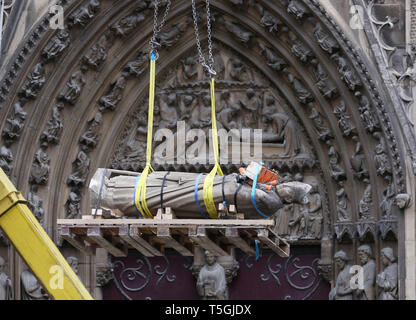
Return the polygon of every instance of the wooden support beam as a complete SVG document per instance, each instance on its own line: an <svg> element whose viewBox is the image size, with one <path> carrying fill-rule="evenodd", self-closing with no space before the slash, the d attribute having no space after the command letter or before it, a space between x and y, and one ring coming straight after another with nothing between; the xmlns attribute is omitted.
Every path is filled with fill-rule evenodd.
<svg viewBox="0 0 416 320"><path fill-rule="evenodd" d="M172 236L169 227L163 226L157 228L157 238L161 240L166 246L174 249L184 256L193 256L193 253L190 251L175 239Z"/></svg>
<svg viewBox="0 0 416 320"><path fill-rule="evenodd" d="M202 227L197 227L199 228L189 228L189 232L188 234L189 238L193 240L194 242L199 244L204 249L209 251L216 256L229 256L229 254L220 247L207 236L206 229Z"/></svg>
<svg viewBox="0 0 416 320"><path fill-rule="evenodd" d="M96 243L101 247L105 249L111 254L116 257L123 257L127 256L127 249L125 246L122 251L118 248L111 242L104 238L102 231L99 227L91 227L87 229L87 238Z"/></svg>
<svg viewBox="0 0 416 320"><path fill-rule="evenodd" d="M119 231L118 234L120 238L137 250L142 254L147 257L154 257L154 255L145 248L139 243L132 238L129 233L129 227L126 225L119 227Z"/></svg>
<svg viewBox="0 0 416 320"><path fill-rule="evenodd" d="M142 237L140 231L138 227L132 226L131 225L129 232L130 237L139 244L151 254L154 256L163 256L164 254L154 247Z"/></svg>
<svg viewBox="0 0 416 320"><path fill-rule="evenodd" d="M275 252L281 257L285 258L289 257L290 253L290 247L288 243L284 240L278 237L273 231L266 229L259 229L261 230L257 230L257 235L258 239L268 246L269 248Z"/></svg>
<svg viewBox="0 0 416 320"><path fill-rule="evenodd" d="M237 247L250 256L255 256L256 252L244 239L240 237L240 235L237 228L226 228L225 235L227 239L228 240L235 246Z"/></svg>
<svg viewBox="0 0 416 320"><path fill-rule="evenodd" d="M81 238L81 237L74 234L73 234L68 226L64 226L66 227L60 227L60 234L62 237L64 239L74 247L82 252L87 255L90 256L95 254L95 246L94 246L87 242L79 238Z"/></svg>

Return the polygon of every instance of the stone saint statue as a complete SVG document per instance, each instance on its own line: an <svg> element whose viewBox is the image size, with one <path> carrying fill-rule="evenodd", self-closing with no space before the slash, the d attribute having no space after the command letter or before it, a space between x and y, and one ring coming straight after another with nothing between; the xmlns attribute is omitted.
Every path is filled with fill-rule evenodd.
<svg viewBox="0 0 416 320"><path fill-rule="evenodd" d="M8 275L4 272L5 270L5 261L1 256L0 259L0 300L12 300L13 298L13 289L11 280Z"/></svg>
<svg viewBox="0 0 416 320"><path fill-rule="evenodd" d="M198 276L197 285L196 284L198 293L202 298L204 300L228 300L228 289L226 284L225 271L221 265L217 263L214 255L210 251L205 251L205 257L206 263L201 269Z"/></svg>
<svg viewBox="0 0 416 320"><path fill-rule="evenodd" d="M375 285L376 269L376 265L373 259L371 259L372 255L372 251L370 245L363 245L358 248L358 255L360 263L363 268L364 276L364 290L357 289L355 292L355 300L375 300Z"/></svg>
<svg viewBox="0 0 416 320"><path fill-rule="evenodd" d="M26 270L21 273L22 296L22 300L47 300L50 298L49 297L47 293L30 270Z"/></svg>
<svg viewBox="0 0 416 320"><path fill-rule="evenodd" d="M396 262L396 257L394 256L393 249L389 247L386 247L381 250L381 258L382 262L385 267L384 271L377 275L376 283L379 288L379 300L398 300L398 266Z"/></svg>
<svg viewBox="0 0 416 320"><path fill-rule="evenodd" d="M335 288L332 289L329 294L329 300L352 300L353 296L353 290L350 284L351 277L350 270L350 266L348 263L348 257L344 251L341 250L335 253L334 258L335 263L340 270L335 284Z"/></svg>
<svg viewBox="0 0 416 320"><path fill-rule="evenodd" d="M154 172L149 174L147 180L146 203L154 217L161 206L161 189L163 184L163 206L173 208L178 218L202 218L197 202L198 201L201 208L205 209L203 198L203 186L206 175L202 175L196 185L199 173L172 172ZM99 194L101 194L100 204L102 208L111 210L119 216L126 216L137 217L138 213L134 205L135 189L139 173L116 170L108 170L103 180L104 169L98 169L91 181L89 186L92 206L96 206ZM216 207L225 200L228 204L236 204L239 212L244 213L246 219L262 218L253 205L251 198L252 187L246 182L250 180L245 174L231 174L224 176L215 176L213 187L213 197ZM274 187L266 186L259 182L255 191L255 200L258 208L265 214L271 216L286 204L292 203L307 204L309 200L307 195L311 188L310 185L296 181L280 183ZM236 195L237 188L242 184L242 186ZM197 190L197 196L194 195ZM235 194L237 199L235 203Z"/></svg>

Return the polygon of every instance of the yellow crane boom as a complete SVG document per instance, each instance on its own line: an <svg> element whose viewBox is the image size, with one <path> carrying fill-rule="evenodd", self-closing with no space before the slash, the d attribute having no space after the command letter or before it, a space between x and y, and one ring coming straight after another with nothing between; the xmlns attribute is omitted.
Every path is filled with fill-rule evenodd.
<svg viewBox="0 0 416 320"><path fill-rule="evenodd" d="M22 195L15 187L0 167L0 226L3 231L16 249L25 262L50 296L57 300L91 300L93 299L78 277L71 268L56 246L41 226L28 207L27 202Z"/></svg>

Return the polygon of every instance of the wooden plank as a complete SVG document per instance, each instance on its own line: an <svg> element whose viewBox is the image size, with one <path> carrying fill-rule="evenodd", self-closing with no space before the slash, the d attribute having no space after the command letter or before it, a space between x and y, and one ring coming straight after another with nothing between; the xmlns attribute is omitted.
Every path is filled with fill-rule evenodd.
<svg viewBox="0 0 416 320"><path fill-rule="evenodd" d="M118 248L112 243L104 238L103 235L102 230L98 227L89 227L87 231L87 238L91 240L98 244L101 247L105 249L111 254L116 257L123 257L127 256L127 250L121 250Z"/></svg>
<svg viewBox="0 0 416 320"><path fill-rule="evenodd" d="M137 250L142 254L147 257L154 257L154 254L151 253L145 248L131 237L129 233L129 229L127 225L123 225L125 226L119 227L119 231L118 234L120 238Z"/></svg>
<svg viewBox="0 0 416 320"><path fill-rule="evenodd" d="M208 237L206 231L206 229L202 227L197 227L199 228L190 228L189 231L188 235L192 240L200 245L204 249L209 251L216 256L229 256L229 254L225 251L223 249L210 239Z"/></svg>
<svg viewBox="0 0 416 320"><path fill-rule="evenodd" d="M214 226L217 227L249 227L253 228L260 227L273 227L275 223L273 219L238 220L228 220L214 219L210 220L206 219L184 219L160 220L156 221L153 219L99 219L101 220L93 219L89 220L75 219L58 219L58 225L76 226L81 225L89 226L108 225L120 225L124 224L140 226L176 225L190 226L194 225L208 227Z"/></svg>
<svg viewBox="0 0 416 320"><path fill-rule="evenodd" d="M130 226L129 230L129 234L132 239L138 243L150 253L154 256L163 256L164 254L157 249L152 246L151 244L141 237L140 233L139 228L134 226Z"/></svg>
<svg viewBox="0 0 416 320"><path fill-rule="evenodd" d="M251 256L255 256L256 253L254 249L242 238L240 236L238 229L232 228L226 228L225 235L227 239L228 240L235 246L242 250L242 251Z"/></svg>
<svg viewBox="0 0 416 320"><path fill-rule="evenodd" d="M174 249L184 256L193 256L193 253L172 237L169 227L163 226L157 228L157 238L161 240L166 246Z"/></svg>
<svg viewBox="0 0 416 320"><path fill-rule="evenodd" d="M75 248L79 250L85 254L90 256L95 254L95 247L90 245L89 243L85 241L80 239L80 237L76 235L71 232L69 227L62 227L59 229L59 233L62 237L64 239L69 243Z"/></svg>
<svg viewBox="0 0 416 320"><path fill-rule="evenodd" d="M279 238L272 240L269 238L270 230L264 229L257 231L257 235L259 240L265 244L272 250L277 253L280 257L286 258L289 257L290 253L290 249L289 244L285 241L280 244Z"/></svg>

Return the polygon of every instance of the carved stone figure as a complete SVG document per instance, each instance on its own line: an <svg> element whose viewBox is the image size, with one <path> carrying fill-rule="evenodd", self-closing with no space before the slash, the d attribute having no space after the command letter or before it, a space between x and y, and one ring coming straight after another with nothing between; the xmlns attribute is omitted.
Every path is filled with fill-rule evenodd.
<svg viewBox="0 0 416 320"><path fill-rule="evenodd" d="M310 115L309 118L313 120L313 122L318 134L318 138L322 141L327 142L331 139L333 139L333 136L331 130L327 127L325 126L324 121L320 113L314 108L313 107Z"/></svg>
<svg viewBox="0 0 416 320"><path fill-rule="evenodd" d="M352 140L356 142L356 146L354 155L350 158L352 170L355 177L360 180L368 179L369 175L368 176L368 171L365 160L365 156L362 152L362 149L360 141L358 137L359 136L354 136L353 135Z"/></svg>
<svg viewBox="0 0 416 320"><path fill-rule="evenodd" d="M36 98L41 89L46 81L45 76L44 64L41 62L37 64L36 64L33 69L29 76L28 76L26 81L19 92L20 96L22 96L28 99L32 99Z"/></svg>
<svg viewBox="0 0 416 320"><path fill-rule="evenodd" d="M82 59L83 63L92 68L95 70L99 70L98 69L106 59L107 58L107 54L105 44L104 45L106 38L104 35L99 41L98 43L94 45Z"/></svg>
<svg viewBox="0 0 416 320"><path fill-rule="evenodd" d="M379 144L376 145L375 150L374 162L377 169L377 173L381 176L385 177L386 176L390 176L392 172L392 167L389 159L387 155L386 150L385 140L380 132L376 132L372 135L379 140Z"/></svg>
<svg viewBox="0 0 416 320"><path fill-rule="evenodd" d="M70 26L79 24L82 27L86 26L99 10L100 8L100 1L98 0L90 0L88 4L83 6L70 15L69 19L70 23Z"/></svg>
<svg viewBox="0 0 416 320"><path fill-rule="evenodd" d="M395 199L395 195L394 186L393 184L389 184L387 188L383 191L383 199L380 204L380 209L382 218L385 219L391 219L395 217L395 215L393 212L393 206Z"/></svg>
<svg viewBox="0 0 416 320"><path fill-rule="evenodd" d="M362 83L359 77L356 72L352 69L351 64L343 57L336 53L331 56L331 59L338 63L338 71L342 80L346 83L350 90L355 91L356 88L362 86Z"/></svg>
<svg viewBox="0 0 416 320"><path fill-rule="evenodd" d="M339 221L350 221L351 217L348 206L348 199L344 188L340 188L336 193L337 199L337 216Z"/></svg>
<svg viewBox="0 0 416 320"><path fill-rule="evenodd" d="M320 239L322 235L322 223L323 219L322 214L322 203L321 196L318 189L318 184L314 182L315 183L311 183L312 188L308 196L309 198L309 203L307 206L308 214L306 217L306 222L307 232L306 237L313 239Z"/></svg>
<svg viewBox="0 0 416 320"><path fill-rule="evenodd" d="M346 110L345 102L342 100L339 106L335 107L334 111L334 115L337 117L338 121L338 125L341 130L343 133L343 135L347 137L356 132L355 127L349 115L347 115Z"/></svg>
<svg viewBox="0 0 416 320"><path fill-rule="evenodd" d="M70 42L70 36L69 32L65 29L62 29L53 37L45 47L42 52L42 57L44 58L45 62L55 59L69 46Z"/></svg>
<svg viewBox="0 0 416 320"><path fill-rule="evenodd" d="M243 110L248 111L243 113L243 126L247 128L257 128L259 120L259 114L262 107L262 103L261 99L257 96L256 92L250 87L246 92L246 100L240 100L240 104Z"/></svg>
<svg viewBox="0 0 416 320"><path fill-rule="evenodd" d="M246 65L238 58L232 58L231 61L230 75L231 79L237 81L241 82L245 82L251 80Z"/></svg>
<svg viewBox="0 0 416 320"><path fill-rule="evenodd" d="M235 103L230 103L230 93L228 90L224 90L221 94L221 110L218 114L217 119L217 124L219 128L225 128L226 130L230 130L238 128L238 124L236 120L240 114L241 110L239 104Z"/></svg>
<svg viewBox="0 0 416 320"><path fill-rule="evenodd" d="M79 71L74 72L63 90L58 97L58 99L69 103L73 105L75 104L77 100L81 93L81 91L86 82L85 78L81 70L77 70Z"/></svg>
<svg viewBox="0 0 416 320"><path fill-rule="evenodd" d="M68 199L65 205L65 210L66 214L65 218L68 219L74 219L81 218L80 206L81 198L81 197L78 190L74 188L70 193L68 197Z"/></svg>
<svg viewBox="0 0 416 320"><path fill-rule="evenodd" d="M1 146L0 151L0 168L9 176L11 173L13 166L12 167L14 157L11 151L11 150L4 146Z"/></svg>
<svg viewBox="0 0 416 320"><path fill-rule="evenodd" d="M50 168L50 160L51 160L46 150L46 148L41 147L35 154L30 174L29 182L33 184L44 185L46 185L48 181Z"/></svg>
<svg viewBox="0 0 416 320"><path fill-rule="evenodd" d="M398 194L395 199L395 203L399 209L404 209L408 208L410 204L410 200L411 198L409 194L405 193L400 193L402 194ZM0 153L1 155L1 151Z"/></svg>
<svg viewBox="0 0 416 320"><path fill-rule="evenodd" d="M309 10L301 1L297 0L290 0L288 4L287 11L288 12L292 14L299 20L303 19L304 17L310 14L310 12Z"/></svg>
<svg viewBox="0 0 416 320"><path fill-rule="evenodd" d="M377 275L376 283L379 289L379 300L398 300L398 266L396 262L396 257L394 256L393 249L389 247L384 247L386 248L381 249L381 259L383 264L385 268L381 273Z"/></svg>
<svg viewBox="0 0 416 320"><path fill-rule="evenodd" d="M323 50L330 54L332 54L339 49L339 45L335 39L327 32L322 27L321 23L317 23L314 30L314 35L318 43Z"/></svg>
<svg viewBox="0 0 416 320"><path fill-rule="evenodd" d="M6 267L6 263L3 257L0 256L0 301L7 300L13 300L13 287L12 282L10 278L5 272Z"/></svg>
<svg viewBox="0 0 416 320"><path fill-rule="evenodd" d="M145 156L145 150L147 138L147 117L143 115L140 115L137 121L137 127L135 135L132 139L128 141L127 146L127 152L125 157L130 161L137 160L143 160Z"/></svg>
<svg viewBox="0 0 416 320"><path fill-rule="evenodd" d="M112 111L116 109L117 104L121 101L122 97L122 94L124 90L126 85L126 81L124 76L120 76L116 81L112 83L110 88L107 94L100 98L98 102L100 112L101 111L108 110Z"/></svg>
<svg viewBox="0 0 416 320"><path fill-rule="evenodd" d="M360 219L365 220L371 219L372 200L371 191L371 184L368 184L368 185L365 190L362 199L360 200L359 207L359 215Z"/></svg>
<svg viewBox="0 0 416 320"><path fill-rule="evenodd" d="M179 218L198 218L202 216L195 201L195 182L199 174L195 173L171 172L164 184L164 193L163 202L165 207L171 207ZM137 174L125 171L125 174L108 170L106 175L115 175L109 179L105 177L101 192L101 207L109 209L121 215L137 217L137 213L134 203L134 199ZM260 183L255 191L255 198L259 209L266 214L271 215L275 213L286 203L299 203L304 204L308 203L307 194L311 187L307 184L299 182L287 182L278 185L267 191ZM155 216L160 205L160 192L165 172L154 172L149 174L147 180L146 203L151 213ZM239 212L244 212L246 219L261 217L254 208L251 199L251 187L244 183L237 195L237 204ZM232 174L225 176L224 187L225 200L229 203L235 203L234 199L235 193L245 175ZM104 169L98 169L90 183L90 202L95 204L99 193ZM222 192L223 176L214 177L213 198L217 208L219 203L224 201ZM198 187L198 200L203 208L203 189L204 179L201 177Z"/></svg>
<svg viewBox="0 0 416 320"><path fill-rule="evenodd" d="M30 270L26 270L21 273L22 300L49 300L49 297L47 293Z"/></svg>
<svg viewBox="0 0 416 320"><path fill-rule="evenodd" d="M357 250L360 263L363 268L364 278L364 289L359 289L359 288L354 291L354 300L375 300L375 291L376 269L376 265L372 257L372 251L370 245L361 245Z"/></svg>
<svg viewBox="0 0 416 320"><path fill-rule="evenodd" d="M38 190L38 186L34 184L32 185L31 186L31 190L28 194L27 200L29 209L30 209L36 218L43 227L44 224L44 220L45 212L43 208L43 201L41 197L37 194Z"/></svg>
<svg viewBox="0 0 416 320"><path fill-rule="evenodd" d="M296 123L286 114L277 112L272 114L265 114L266 118L270 119L271 124L270 127L273 132L265 132L262 136L263 142L284 142L284 151L281 157L285 157L294 156L300 153L301 149L301 143ZM266 96L266 104L270 107L271 104L275 102L273 96ZM269 110L273 110L272 108L267 109ZM264 108L263 111L268 111L266 110Z"/></svg>
<svg viewBox="0 0 416 320"><path fill-rule="evenodd" d="M261 43L259 43L259 45L261 49L261 54L266 58L267 64L270 67L274 70L278 72L284 69L287 65L286 61L273 52L274 51Z"/></svg>
<svg viewBox="0 0 416 320"><path fill-rule="evenodd" d="M288 221L289 237L290 240L297 240L307 235L307 222L308 212L305 208L295 204L293 204L292 216L290 220Z"/></svg>
<svg viewBox="0 0 416 320"><path fill-rule="evenodd" d="M247 44L250 40L253 35L253 33L247 30L237 23L224 20L224 24L226 29L235 36L241 42L245 44Z"/></svg>
<svg viewBox="0 0 416 320"><path fill-rule="evenodd" d="M150 1L140 1L137 6L134 13L123 18L118 22L110 27L110 30L115 33L116 36L120 36L124 37L130 34L136 27L141 22L146 18L146 10L150 6Z"/></svg>
<svg viewBox="0 0 416 320"><path fill-rule="evenodd" d="M179 83L193 81L197 80L198 74L198 65L196 60L192 55L180 60L182 68L181 79L179 79Z"/></svg>
<svg viewBox="0 0 416 320"><path fill-rule="evenodd" d="M334 260L336 265L340 271L336 279L335 288L332 289L329 294L329 300L353 300L353 290L350 284L351 277L350 270L351 266L348 263L348 257L344 251L340 250L340 251L336 252L334 256Z"/></svg>
<svg viewBox="0 0 416 320"><path fill-rule="evenodd" d="M291 84L296 96L297 100L303 104L306 104L314 100L314 99L313 95L309 92L298 78L289 73L288 75L288 79Z"/></svg>
<svg viewBox="0 0 416 320"><path fill-rule="evenodd" d="M198 276L197 283L196 287L199 295L201 296L203 300L228 300L228 290L225 275L225 270L221 265L217 263L214 255L210 251L205 251L205 257L206 263L201 269Z"/></svg>
<svg viewBox="0 0 416 320"><path fill-rule="evenodd" d="M140 52L136 58L135 60L128 62L125 68L124 69L129 75L139 77L146 69L148 64L148 60L149 60L148 54L141 52Z"/></svg>
<svg viewBox="0 0 416 320"><path fill-rule="evenodd" d="M370 103L367 97L367 96L361 94L358 90L355 94L355 95L359 100L359 106L360 116L364 123L365 123L365 127L367 131L371 133L375 131L380 128L379 121L371 110L370 105Z"/></svg>
<svg viewBox="0 0 416 320"><path fill-rule="evenodd" d="M296 37L294 33L290 32L289 37L291 41L291 50L294 55L301 61L305 64L307 62L309 58L313 56L311 49L310 49L300 40Z"/></svg>
<svg viewBox="0 0 416 320"><path fill-rule="evenodd" d="M80 143L81 147L84 151L88 151L89 150L94 149L98 142L99 134L99 128L102 118L102 114L99 112L97 112L93 119L88 122L88 129L84 132L80 138Z"/></svg>
<svg viewBox="0 0 416 320"><path fill-rule="evenodd" d="M66 259L66 260L74 272L74 273L78 275L79 269L79 262L78 258L74 257L75 256L71 256L67 258Z"/></svg>
<svg viewBox="0 0 416 320"><path fill-rule="evenodd" d="M166 128L171 129L176 128L178 119L177 107L178 105L178 99L176 93L171 93L165 98L167 99L160 99L159 102L160 107L159 112L160 115L159 128ZM210 106L210 104L207 105Z"/></svg>
<svg viewBox="0 0 416 320"><path fill-rule="evenodd" d="M62 102L58 102L57 105L53 109L51 118L48 121L45 128L40 137L40 139L42 146L47 147L49 143L58 144L60 140L63 129L64 124L63 123L63 118L61 112L65 106Z"/></svg>
<svg viewBox="0 0 416 320"><path fill-rule="evenodd" d="M114 279L114 271L113 264L109 261L105 263L97 263L96 268L96 283L98 287L104 287Z"/></svg>
<svg viewBox="0 0 416 320"><path fill-rule="evenodd" d="M24 124L27 114L23 109L20 103L18 101L14 106L13 110L11 114L6 121L6 123L2 133L6 146L10 146L13 142L19 138L22 130L24 126Z"/></svg>
<svg viewBox="0 0 416 320"><path fill-rule="evenodd" d="M73 163L73 171L69 177L67 183L68 185L77 186L82 186L85 184L89 171L90 164L91 160L90 159L86 153L82 151L80 151L77 156L75 161Z"/></svg>
<svg viewBox="0 0 416 320"><path fill-rule="evenodd" d="M189 24L189 20L186 20L179 23L172 25L169 30L163 31L158 36L161 47L170 47L172 46L180 39L187 29Z"/></svg>
<svg viewBox="0 0 416 320"><path fill-rule="evenodd" d="M262 17L260 23L268 32L273 33L273 32L278 33L279 29L282 24L281 20L276 17L266 10L260 5L258 3L257 7L259 11L260 15L262 15Z"/></svg>
<svg viewBox="0 0 416 320"><path fill-rule="evenodd" d="M331 177L340 185L343 185L343 181L347 180L346 179L346 175L345 171L339 163L339 159L340 157L338 153L332 145L328 153L329 159L329 169Z"/></svg>
<svg viewBox="0 0 416 320"><path fill-rule="evenodd" d="M336 96L338 92L338 90L336 86L332 80L330 78L328 74L324 69L321 63L316 59L312 59L311 62L312 67L313 65L313 71L317 82L316 83L322 94L328 99L330 99Z"/></svg>

